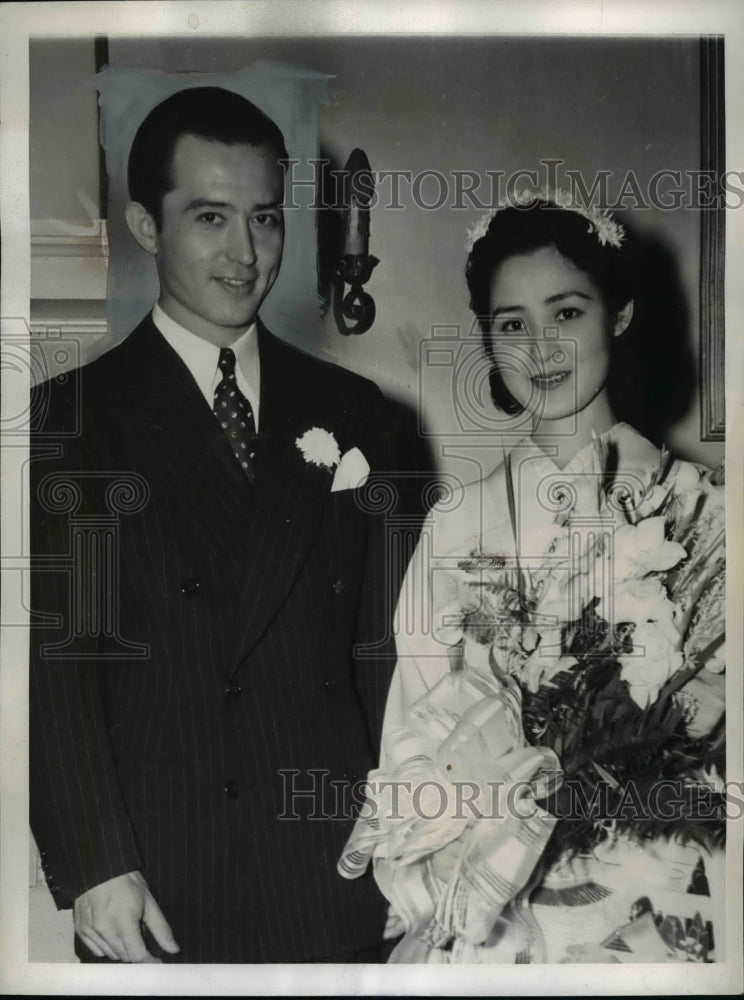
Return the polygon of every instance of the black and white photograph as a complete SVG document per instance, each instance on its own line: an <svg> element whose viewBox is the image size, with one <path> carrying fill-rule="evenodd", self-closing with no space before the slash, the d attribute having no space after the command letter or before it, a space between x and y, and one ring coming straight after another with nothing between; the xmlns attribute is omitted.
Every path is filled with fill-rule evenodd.
<svg viewBox="0 0 744 1000"><path fill-rule="evenodd" d="M744 560L742 556L744 393L742 246L744 235L744 25L735 3L558 3L293 0L177 3L1 3L2 463L0 690L0 990L16 994L293 995L723 995L742 991Z"/></svg>

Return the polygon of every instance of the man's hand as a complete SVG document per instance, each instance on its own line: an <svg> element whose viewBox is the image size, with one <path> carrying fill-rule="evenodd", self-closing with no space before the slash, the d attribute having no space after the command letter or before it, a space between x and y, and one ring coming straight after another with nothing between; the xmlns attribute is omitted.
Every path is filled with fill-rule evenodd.
<svg viewBox="0 0 744 1000"><path fill-rule="evenodd" d="M74 903L74 924L76 932L94 955L99 958L106 957L114 961L145 963L162 962L148 951L141 933L141 922L146 925L161 948L172 955L180 950L174 938L170 927L150 892L142 873L135 871L111 879L92 888L77 898Z"/></svg>

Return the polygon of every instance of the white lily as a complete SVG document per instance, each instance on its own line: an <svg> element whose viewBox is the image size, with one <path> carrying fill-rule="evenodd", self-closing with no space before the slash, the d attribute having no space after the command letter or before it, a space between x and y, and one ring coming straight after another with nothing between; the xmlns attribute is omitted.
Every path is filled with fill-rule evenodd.
<svg viewBox="0 0 744 1000"><path fill-rule="evenodd" d="M600 597L597 607L597 614L611 624L631 622L638 626L650 621L674 623L678 612L678 606L669 599L661 582L656 577L646 577L642 579L632 579L624 580L612 587L611 593Z"/></svg>
<svg viewBox="0 0 744 1000"><path fill-rule="evenodd" d="M651 517L641 521L634 525L624 525L616 529L613 536L614 546L614 568L611 575L615 581L641 578L652 572L664 571L671 568L687 555L685 548L677 542L670 541L665 538L665 526L663 517Z"/></svg>
<svg viewBox="0 0 744 1000"><path fill-rule="evenodd" d="M618 658L621 665L621 678L628 683L630 696L640 708L644 709L650 704L656 701L661 688L666 682L683 664L683 655L679 648L679 633L670 632L661 622L646 622L637 626L633 634L634 655L622 656Z"/></svg>

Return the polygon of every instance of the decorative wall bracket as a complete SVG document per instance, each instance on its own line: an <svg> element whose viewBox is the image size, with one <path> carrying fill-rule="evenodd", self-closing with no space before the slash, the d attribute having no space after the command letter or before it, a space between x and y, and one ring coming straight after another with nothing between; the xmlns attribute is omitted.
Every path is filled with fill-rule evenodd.
<svg viewBox="0 0 744 1000"><path fill-rule="evenodd" d="M375 320L376 310L374 299L361 287L367 283L379 259L368 253L370 227L369 223L370 205L374 191L374 180L368 158L362 150L356 148L351 153L344 169L343 175L348 196L348 206L345 210L344 239L344 252L334 272L333 285L333 313L339 332L345 335L366 333ZM349 293L344 293L347 283L350 287ZM348 325L347 320L351 320L354 325Z"/></svg>

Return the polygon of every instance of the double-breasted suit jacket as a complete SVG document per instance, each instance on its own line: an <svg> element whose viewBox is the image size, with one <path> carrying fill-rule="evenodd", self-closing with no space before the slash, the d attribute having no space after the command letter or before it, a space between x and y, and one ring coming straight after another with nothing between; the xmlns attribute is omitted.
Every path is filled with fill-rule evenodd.
<svg viewBox="0 0 744 1000"><path fill-rule="evenodd" d="M353 489L331 492L332 470L306 461L295 440L314 426L332 432L342 453L358 446L374 471L387 468L389 439L381 396L372 383L299 352L260 328L261 414L254 485L246 479L217 421L182 361L147 318L122 344L83 368L35 390L32 470L31 791L31 821L50 889L59 907L70 906L79 893L118 874L141 869L181 948L178 962L300 961L327 957L375 944L382 934L383 902L370 878L349 884L336 874L336 861L352 825L349 785L374 765L375 707L383 704L390 674L382 665L355 666L354 643L378 640L390 583L382 578L384 532Z"/></svg>

